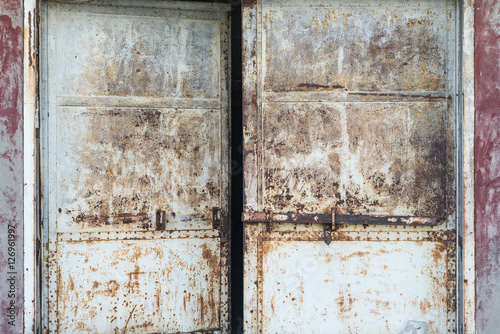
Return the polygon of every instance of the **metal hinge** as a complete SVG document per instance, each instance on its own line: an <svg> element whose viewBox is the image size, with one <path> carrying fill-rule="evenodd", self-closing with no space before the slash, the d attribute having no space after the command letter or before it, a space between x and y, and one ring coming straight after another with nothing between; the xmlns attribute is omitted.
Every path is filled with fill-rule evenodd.
<svg viewBox="0 0 500 334"><path fill-rule="evenodd" d="M242 212L242 222L251 223L268 223L268 232L272 230L273 223L310 223L325 224L324 229L324 237L327 244L331 243L331 232L334 231L338 224L357 224L380 225L398 225L421 226L437 226L437 217L397 216L365 215L355 215L337 214L335 208L332 208L331 212L327 214L301 213L274 213L270 211L266 212Z"/></svg>

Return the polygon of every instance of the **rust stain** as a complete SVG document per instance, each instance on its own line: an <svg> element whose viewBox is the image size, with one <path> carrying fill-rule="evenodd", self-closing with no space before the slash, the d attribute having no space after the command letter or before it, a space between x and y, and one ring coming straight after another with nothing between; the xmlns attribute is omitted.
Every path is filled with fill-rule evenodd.
<svg viewBox="0 0 500 334"><path fill-rule="evenodd" d="M436 263L443 258L444 255L445 257L448 250L448 243L437 243L435 249L433 249L432 254L435 263Z"/></svg>
<svg viewBox="0 0 500 334"><path fill-rule="evenodd" d="M74 146L72 154L80 161L80 166L76 173L76 185L80 187L81 199L68 199L60 209L64 220L73 219L72 223L85 228L89 227L122 226L128 229L164 229L165 223L161 228L152 221L159 209L168 213L164 222L199 218L207 220L211 217L211 207L218 206L220 191L219 175L220 167L217 149L217 116L210 111L196 113L188 111L162 112L156 109L125 110L121 109L104 110L100 109L82 111L79 127L85 126L85 138L79 139L78 146ZM179 184L178 180L191 181L187 184Z"/></svg>
<svg viewBox="0 0 500 334"><path fill-rule="evenodd" d="M336 298L336 302L340 309L340 314L344 314L352 310L354 301L354 298L349 294L348 293L346 297L343 290L340 290L338 295L340 295Z"/></svg>
<svg viewBox="0 0 500 334"><path fill-rule="evenodd" d="M69 275L69 280L68 287L69 291L74 291L75 289L75 287L73 279L71 275Z"/></svg>
<svg viewBox="0 0 500 334"><path fill-rule="evenodd" d="M333 14L331 10L323 9L315 11L314 16L308 12L293 16L298 11L291 9L278 9L274 11L270 10L263 17L266 36L266 49L267 67L265 86L265 91L289 91L306 89L299 80L314 78L315 85L308 87L314 90L318 88L331 89L338 85L351 90L435 90L444 88L445 83L444 60L442 56L445 52L445 35L435 30L436 24L432 18L436 17L436 13L430 12L429 17L411 18L399 18L383 12L372 13L375 19L358 21L356 15L347 11L339 15ZM271 14L288 17L287 19L271 20ZM372 31L369 35L359 36L360 31ZM391 25L381 25L376 23L386 21L391 20ZM360 68L354 64L367 64Z"/></svg>
<svg viewBox="0 0 500 334"><path fill-rule="evenodd" d="M350 266L355 279L364 280L358 287L366 288L358 303L374 305L365 314L351 313L356 300L348 287L329 300L340 310L334 317L343 317L342 328L347 332L366 332L365 319L380 319L398 303L423 314L436 311L436 304L401 292L401 300L385 291L400 278L399 266L404 266L408 275L416 275L425 288L446 300L446 310L438 310L440 320L430 326L431 331L455 329L455 230L444 223L455 217L454 114L456 99L453 85L455 54L449 47L454 41L454 23L447 20L448 10L444 2L415 7L375 5L355 8L308 5L296 1L257 5L255 12L262 14L254 27L253 8L244 8L244 22L257 31L245 35L244 56L249 66L245 71L244 86L245 179L245 190L249 199L244 211L256 215L263 212L288 215L309 214L327 215L334 208L342 215L437 217L438 226L410 227L384 227L377 231L375 226L356 227L340 226L332 234L332 245L317 254L313 251L324 239L318 225L293 225L292 219L271 230L257 218L255 227L245 223L245 231L259 231L258 236L246 234L244 248L252 267L244 270L251 281L246 288L257 302L246 306L260 314L254 316L249 310L246 324L249 331L281 331L286 324L295 330L308 321L322 313L323 308L307 307L305 298L296 298L302 313L278 323L275 316L284 310L276 298L280 292L279 285L267 290L289 266L296 267L302 247L310 251L310 256L330 265L321 268L332 268L331 279L338 282ZM377 241L395 242L394 259L404 254L393 266L387 250L378 251ZM327 303L326 291L330 288L318 287L317 304ZM338 255L334 243L340 240L350 241L346 251ZM382 320L379 327L395 333L394 324ZM370 283L381 280L382 290L370 290ZM414 241L415 255L404 248L407 241ZM265 308L270 302L272 318L266 314ZM411 267L425 264L414 274ZM371 260L377 257L385 259L383 264ZM316 277L310 277L303 282L312 282ZM390 278L382 274L393 271ZM255 64L252 57L262 60ZM337 267L346 265L344 272ZM440 268L429 268L438 263Z"/></svg>
<svg viewBox="0 0 500 334"><path fill-rule="evenodd" d="M427 300L425 300L420 303L420 309L423 315L425 315L432 306L430 302Z"/></svg>

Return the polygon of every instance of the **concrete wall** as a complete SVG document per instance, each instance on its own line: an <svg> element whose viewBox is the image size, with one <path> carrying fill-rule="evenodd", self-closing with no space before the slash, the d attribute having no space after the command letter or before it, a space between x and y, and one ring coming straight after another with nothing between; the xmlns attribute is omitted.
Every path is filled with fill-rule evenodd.
<svg viewBox="0 0 500 334"><path fill-rule="evenodd" d="M477 0L476 5L475 65L476 93L476 150L475 154L476 164L476 295L476 327L478 333L497 333L500 327L500 195L500 0Z"/></svg>
<svg viewBox="0 0 500 334"><path fill-rule="evenodd" d="M0 333L22 333L23 297L22 293L23 281L23 162L22 152L23 148L22 115L23 87L22 89L23 71L23 11L22 0L1 0L0 5L0 310Z"/></svg>

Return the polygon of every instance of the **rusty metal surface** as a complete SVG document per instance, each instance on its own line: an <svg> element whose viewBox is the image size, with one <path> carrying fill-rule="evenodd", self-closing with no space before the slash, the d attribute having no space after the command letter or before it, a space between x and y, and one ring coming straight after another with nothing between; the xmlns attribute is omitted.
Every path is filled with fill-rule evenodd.
<svg viewBox="0 0 500 334"><path fill-rule="evenodd" d="M434 239L424 234L419 241L408 239L404 241L390 240L382 237L375 241L373 237L362 237L357 242L351 242L353 235L332 233L332 242L329 247L323 243L320 235L296 234L292 232L284 237L278 234L261 233L258 243L258 268L263 268L259 280L259 314L262 331L266 333L293 333L302 332L329 333L333 328L338 333L401 333L413 322L420 323L427 333L453 333L455 324L454 313L455 302L449 290L453 290L455 282L454 269L454 239L452 235L442 241L443 235L439 235ZM278 258L280 266L276 265Z"/></svg>
<svg viewBox="0 0 500 334"><path fill-rule="evenodd" d="M271 103L263 105L264 120L263 142L263 203L269 210L284 212L307 212L316 213L325 212L333 205L350 214L435 216L442 215L446 208L447 173L450 167L447 163L446 130L447 103L412 103L408 102L392 103L298 103Z"/></svg>
<svg viewBox="0 0 500 334"><path fill-rule="evenodd" d="M293 223L302 223L309 224L313 223L320 224L343 224L359 224L382 225L411 225L423 226L421 225L434 226L437 224L437 219L433 217L387 216L348 215L333 214L333 219L331 214L311 214L289 213L271 213L251 212L247 213L243 213L241 218L243 222L255 222L253 223L262 222Z"/></svg>
<svg viewBox="0 0 500 334"><path fill-rule="evenodd" d="M163 332L168 333L204 331L225 333L229 332L229 165L229 51L228 5L146 1L139 4L124 0L103 4L93 1L88 4L49 2L45 7L43 70L48 81L44 88L43 109L43 146L46 286L45 293L45 330L49 332L150 333Z"/></svg>
<svg viewBox="0 0 500 334"><path fill-rule="evenodd" d="M125 332L138 333L177 332L181 328L183 332L219 328L220 308L220 244L218 238L179 239L127 240L76 242L61 242L58 247L59 261L57 276L57 287L58 295L57 306L59 317L57 326L59 332L64 333L73 331L93 333L104 333Z"/></svg>
<svg viewBox="0 0 500 334"><path fill-rule="evenodd" d="M220 116L218 110L195 109L92 108L72 107L58 107L57 121L57 155L65 158L56 168L57 177L70 181L59 185L57 201L58 219L58 231L122 230L157 229L156 212L160 210L166 212L166 222L164 228L186 228L186 221L189 228L211 228L212 207L221 207L220 171L219 128ZM81 196L74 196L77 191L84 192Z"/></svg>
<svg viewBox="0 0 500 334"><path fill-rule="evenodd" d="M453 66L454 54L448 50L454 46L453 4L442 1L421 1L407 6L392 0L387 6L370 2L354 2L346 6L337 1L322 4L312 3L310 9L292 1L269 1L262 4L254 14L245 6L248 15L256 15L260 29L248 32L244 62L250 66L245 68L244 99L245 157L247 162L245 211L262 211L323 213L334 205L351 214L438 216L444 221L454 211L454 99L450 93L454 88ZM255 18L249 17L246 22L253 24ZM359 16L368 18L358 21Z"/></svg>
<svg viewBox="0 0 500 334"><path fill-rule="evenodd" d="M337 333L401 333L417 324L426 329L425 333L455 333L455 282L456 256L454 232L375 233L371 232L332 232L332 243L328 246L324 243L322 232L266 232L266 224L245 224L245 265L251 265L256 269L245 268L246 290L251 299L246 301L246 311L245 324L247 332L280 333L308 332L313 333L330 333L333 327Z"/></svg>
<svg viewBox="0 0 500 334"><path fill-rule="evenodd" d="M264 0L243 4L243 27L244 79L243 86L245 189L244 216L254 223L245 223L245 328L247 332L278 333L294 332L327 333L334 328L337 333L409 332L419 326L429 333L453 333L456 329L456 248L456 180L455 175L456 143L457 78L456 7L455 1L327 1ZM379 226L367 216L437 217L428 226ZM314 224L314 217L337 226L337 231L324 230L324 224ZM281 221L270 229L268 224L255 223ZM361 225L338 224L343 219ZM338 216L332 219L331 208L336 208Z"/></svg>

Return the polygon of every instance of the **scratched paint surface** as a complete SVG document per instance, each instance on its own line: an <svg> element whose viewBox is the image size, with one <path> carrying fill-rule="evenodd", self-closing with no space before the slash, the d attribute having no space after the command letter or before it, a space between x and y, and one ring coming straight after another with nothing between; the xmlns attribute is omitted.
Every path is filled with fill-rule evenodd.
<svg viewBox="0 0 500 334"><path fill-rule="evenodd" d="M300 7L272 7L272 1L263 10L264 90L268 92L325 90L346 89L350 91L432 91L444 89L446 84L445 61L447 30L442 10L439 5L434 8L393 8L390 1L382 9L362 4L358 6L330 8L318 7L306 11Z"/></svg>
<svg viewBox="0 0 500 334"><path fill-rule="evenodd" d="M43 124L44 193L46 284L44 292L46 310L44 327L49 332L128 333L229 332L229 249L227 224L229 175L228 170L228 30L228 6L221 4L199 4L180 2L141 2L142 8L131 2L119 1L110 6L99 6L99 0L88 4L49 3L45 6L43 44L43 76L49 82L42 88ZM221 228L214 228L213 208L221 209Z"/></svg>
<svg viewBox="0 0 500 334"><path fill-rule="evenodd" d="M179 18L178 14L167 13L157 10L153 12L138 8L136 12L137 16L130 16L128 11L122 8L97 9L91 6L75 8L61 5L58 17L58 37L66 39L66 43L58 47L57 54L65 71L58 71L60 85L57 90L63 95L104 96L133 96L194 98L192 97L219 98L219 62L215 56L219 53L219 42L220 28L216 19L218 13L189 13ZM73 23L83 19L88 23L82 26ZM85 51L81 49L81 45L87 45Z"/></svg>
<svg viewBox="0 0 500 334"><path fill-rule="evenodd" d="M500 25L500 1L476 1L475 65L476 91L476 136L475 145L476 177L475 181L476 219L475 227L476 235L476 311L476 327L477 333L492 333L497 331L500 326L500 319L497 315L500 311L500 228L498 223L500 218L499 201L500 187L498 182L500 175Z"/></svg>
<svg viewBox="0 0 500 334"><path fill-rule="evenodd" d="M266 137L264 147L265 177L265 201L274 212L308 212L315 213L328 212L333 204L352 214L367 214L438 216L446 209L446 179L447 165L445 127L446 103L388 103L271 103L264 105L264 133Z"/></svg>
<svg viewBox="0 0 500 334"><path fill-rule="evenodd" d="M0 1L0 176L0 230L0 307L2 311L0 318L0 333L17 333L22 332L23 320L23 199L23 175L22 142L23 134L22 123L23 33L23 20L22 1L14 0ZM11 234L12 238L9 238L8 225L14 226L15 233ZM15 280L6 281L12 277L7 272L15 272ZM15 255L9 254L9 247L13 247ZM13 301L13 312L9 310ZM8 266L11 262L15 262L13 267Z"/></svg>
<svg viewBox="0 0 500 334"><path fill-rule="evenodd" d="M456 53L455 3L451 1L325 1L265 0L243 5L243 46L244 58L245 210L251 212L330 213L333 207L341 214L432 216L438 218L438 227L422 227L359 225L337 225L328 247L326 242L328 233L321 224L245 223L245 330L249 332L276 333L306 332L311 333L456 333L455 166Z"/></svg>

